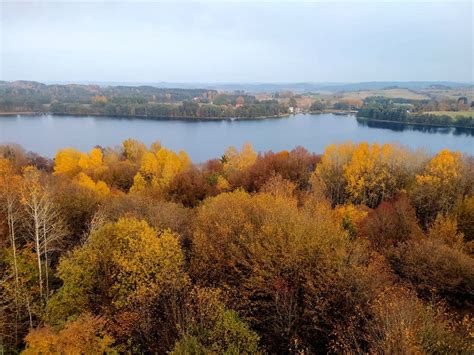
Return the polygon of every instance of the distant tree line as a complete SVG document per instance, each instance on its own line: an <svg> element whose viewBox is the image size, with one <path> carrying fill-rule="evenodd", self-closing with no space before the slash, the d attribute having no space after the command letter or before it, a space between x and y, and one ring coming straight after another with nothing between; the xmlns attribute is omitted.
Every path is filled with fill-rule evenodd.
<svg viewBox="0 0 474 355"><path fill-rule="evenodd" d="M288 114L288 106L280 103L276 100L257 100L254 96L239 92L233 93L218 93L214 90L194 89L164 89L147 86L132 87L120 86L101 87L94 85L46 85L34 82L16 82L12 83L0 82L0 112L34 112L73 115L105 115L131 117L215 119L226 118L254 118L279 116Z"/></svg>
<svg viewBox="0 0 474 355"><path fill-rule="evenodd" d="M164 118L182 118L205 119L234 118L253 118L277 116L288 114L288 106L275 102L263 102L256 104L244 104L238 107L227 105L201 104L189 101L185 101L180 104L135 103L109 103L100 105L94 104L90 105L62 103L55 103L50 106L50 112L54 114L89 115L105 115L135 117Z"/></svg>

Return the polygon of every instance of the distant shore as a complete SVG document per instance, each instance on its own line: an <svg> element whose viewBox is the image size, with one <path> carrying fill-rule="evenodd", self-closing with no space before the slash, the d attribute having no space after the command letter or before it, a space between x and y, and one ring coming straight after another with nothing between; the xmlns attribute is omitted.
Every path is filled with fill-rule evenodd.
<svg viewBox="0 0 474 355"><path fill-rule="evenodd" d="M0 112L0 116L19 116L17 115L24 116L40 116L45 114L47 113L35 112Z"/></svg>
<svg viewBox="0 0 474 355"><path fill-rule="evenodd" d="M267 116L260 116L248 118L246 117L185 117L187 116L179 117L149 116L139 115L130 115L96 114L76 114L72 113L50 112L0 112L0 116L44 116L48 115L55 116L88 117L107 117L125 119L135 119L166 120L173 120L196 121L223 121L246 120L255 120L270 119L287 118L293 115L291 114L287 114Z"/></svg>
<svg viewBox="0 0 474 355"><path fill-rule="evenodd" d="M474 127L470 127L454 125L450 124L450 125L437 124L412 122L408 121L404 122L392 120L383 120L364 117L357 117L357 120L365 121L370 122L379 122L392 123L396 123L404 125L428 126L430 127L451 128L467 129L474 130Z"/></svg>
<svg viewBox="0 0 474 355"><path fill-rule="evenodd" d="M164 120L171 121L175 120L190 121L245 121L271 119L289 118L296 114L287 114L272 116L262 116L249 118L243 117L177 117L150 116L136 115L116 115L94 114L80 114L52 112L0 112L0 117L19 116L43 116L47 115L56 116L87 117L107 117L121 119L137 119L160 120ZM410 122L412 121L403 122L392 120L385 120L362 117L356 117L357 120L369 122L398 123L396 124L431 127L469 129L474 131L474 127L468 127L455 125L451 124L447 125L440 124L424 123ZM331 110L326 110L322 111L316 111L302 112L298 114L307 114L316 115L323 114L346 115L348 116L357 114L357 111Z"/></svg>

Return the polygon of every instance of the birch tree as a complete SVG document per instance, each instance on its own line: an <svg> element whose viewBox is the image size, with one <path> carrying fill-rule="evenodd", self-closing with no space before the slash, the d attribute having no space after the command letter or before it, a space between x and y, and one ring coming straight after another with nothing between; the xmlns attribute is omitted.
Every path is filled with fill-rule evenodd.
<svg viewBox="0 0 474 355"><path fill-rule="evenodd" d="M32 167L27 167L24 171L24 182L21 191L22 196L21 200L26 214L26 229L29 237L33 242L36 255L38 272L38 281L40 296L42 300L47 301L49 292L49 276L48 272L49 260L48 256L57 247L59 242L67 233L66 228L58 211L55 206L48 188L43 185L40 180L40 174L38 170Z"/></svg>

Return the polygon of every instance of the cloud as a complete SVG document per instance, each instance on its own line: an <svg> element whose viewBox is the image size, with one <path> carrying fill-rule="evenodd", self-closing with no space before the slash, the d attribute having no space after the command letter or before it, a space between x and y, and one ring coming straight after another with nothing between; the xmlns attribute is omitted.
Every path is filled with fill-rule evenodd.
<svg viewBox="0 0 474 355"><path fill-rule="evenodd" d="M417 3L374 2L370 3L284 2L234 3L196 2L189 3L109 2L7 2L2 3L1 22L2 39L0 60L2 80L24 79L46 81L97 81L142 82L173 81L188 82L303 81L438 80L472 81L472 3L429 2Z"/></svg>

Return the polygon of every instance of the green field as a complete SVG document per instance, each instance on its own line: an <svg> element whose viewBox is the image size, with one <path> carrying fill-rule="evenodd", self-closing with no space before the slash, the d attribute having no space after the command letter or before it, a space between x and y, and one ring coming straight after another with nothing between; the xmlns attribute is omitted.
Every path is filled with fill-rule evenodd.
<svg viewBox="0 0 474 355"><path fill-rule="evenodd" d="M474 111L429 111L431 112L426 112L427 114L440 115L445 115L449 116L453 118L456 118L456 116L468 116L473 117L474 115Z"/></svg>

